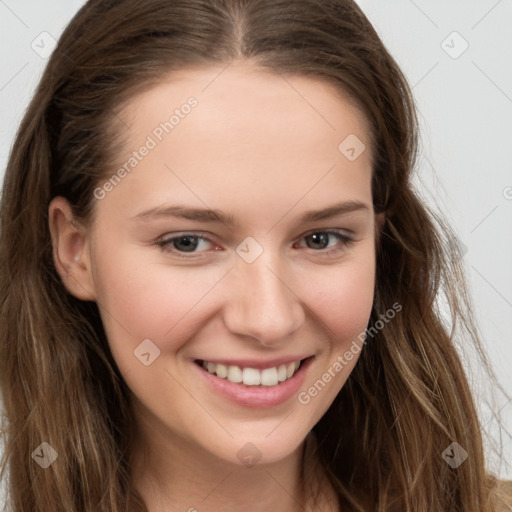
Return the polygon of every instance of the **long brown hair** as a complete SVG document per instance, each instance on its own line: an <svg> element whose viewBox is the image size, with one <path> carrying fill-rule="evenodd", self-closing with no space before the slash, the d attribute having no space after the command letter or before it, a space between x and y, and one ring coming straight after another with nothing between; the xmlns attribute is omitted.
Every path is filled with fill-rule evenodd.
<svg viewBox="0 0 512 512"><path fill-rule="evenodd" d="M455 337L474 343L485 367L489 368L475 328L453 232L416 194L411 183L417 153L418 131L414 103L405 78L361 10L350 0L90 0L68 25L53 54L21 124L6 170L1 207L0 275L0 384L5 412L5 450L1 472L9 475L8 493L13 512L94 511L124 512L147 509L130 482L130 454L132 415L129 393L112 357L95 302L82 302L67 292L54 267L47 206L58 194L70 200L75 216L86 225L93 219L93 189L109 175L120 141L113 127L120 104L170 70L209 64L224 64L240 58L283 75L297 74L325 80L343 90L362 109L372 129L374 160L372 189L375 212L386 212L386 221L379 239L375 296L370 324L376 324L394 303L403 309L367 342L353 373L315 429L319 455L344 511L496 511L495 480L486 474L480 425L465 373L454 344ZM44 440L58 453L58 460L44 471L30 457ZM440 454L455 441L470 455L458 468L451 468ZM449 305L450 323L441 321L439 296Z"/></svg>

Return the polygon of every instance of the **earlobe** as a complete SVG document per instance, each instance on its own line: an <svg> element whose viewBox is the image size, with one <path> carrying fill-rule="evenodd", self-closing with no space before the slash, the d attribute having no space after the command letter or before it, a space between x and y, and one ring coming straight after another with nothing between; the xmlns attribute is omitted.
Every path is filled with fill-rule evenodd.
<svg viewBox="0 0 512 512"><path fill-rule="evenodd" d="M380 233L382 230L384 226L386 218L386 216L385 212L381 212L381 213L375 215L375 220L378 233Z"/></svg>
<svg viewBox="0 0 512 512"><path fill-rule="evenodd" d="M386 219L386 213L384 212L380 212L382 213L375 214L374 218L375 234L375 235L377 239L379 238L382 231L383 230Z"/></svg>
<svg viewBox="0 0 512 512"><path fill-rule="evenodd" d="M386 215L385 212L382 212L378 214L375 214L374 228L375 234L375 242L376 246L378 246L380 241L382 231L384 227L386 219Z"/></svg>
<svg viewBox="0 0 512 512"><path fill-rule="evenodd" d="M89 249L89 243L85 227L75 220L69 203L64 197L55 197L49 205L49 227L52 239L53 257L55 267L66 289L74 296L82 300L89 301L95 300L94 283L92 278Z"/></svg>

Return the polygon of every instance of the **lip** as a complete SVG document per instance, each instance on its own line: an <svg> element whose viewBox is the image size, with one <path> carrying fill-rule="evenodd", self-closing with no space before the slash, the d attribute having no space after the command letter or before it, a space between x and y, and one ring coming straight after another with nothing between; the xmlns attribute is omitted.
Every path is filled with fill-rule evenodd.
<svg viewBox="0 0 512 512"><path fill-rule="evenodd" d="M271 387L261 386L248 386L241 383L233 383L225 379L220 378L210 373L195 362L193 364L197 371L208 387L221 396L244 407L271 407L279 405L287 401L296 394L303 383L309 367L314 359L314 355L306 358L301 359L301 365L294 375L290 379ZM267 361L263 363L261 361L259 369L275 366L274 361ZM251 366L249 365L257 363L253 361L248 364L237 364L230 361L228 364L235 364L239 366L258 368L257 366ZM286 361L292 362L300 359L291 359L287 358ZM219 361L218 365L227 363ZM285 364L282 358L280 364ZM243 362L238 359L237 363Z"/></svg>

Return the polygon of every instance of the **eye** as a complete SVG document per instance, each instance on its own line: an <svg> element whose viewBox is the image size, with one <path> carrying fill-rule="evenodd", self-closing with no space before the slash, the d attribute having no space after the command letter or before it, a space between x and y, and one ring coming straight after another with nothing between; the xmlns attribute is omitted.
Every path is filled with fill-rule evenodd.
<svg viewBox="0 0 512 512"><path fill-rule="evenodd" d="M311 233L304 236L302 240L304 241L307 248L317 251L322 251L329 254L329 253L349 247L354 241L350 236L337 231L319 231ZM304 247L304 244L300 243L299 246Z"/></svg>
<svg viewBox="0 0 512 512"><path fill-rule="evenodd" d="M184 233L172 237L161 239L155 243L165 252L184 253L192 253L203 252L215 244L203 235L196 235L188 233Z"/></svg>
<svg viewBox="0 0 512 512"><path fill-rule="evenodd" d="M181 233L176 235L160 239L155 243L162 251L184 257L201 254L211 250L220 250L219 246L204 235L200 234L185 233ZM329 255L334 252L341 252L355 242L351 237L341 232L330 230L312 232L302 237L299 247L305 247L323 255Z"/></svg>

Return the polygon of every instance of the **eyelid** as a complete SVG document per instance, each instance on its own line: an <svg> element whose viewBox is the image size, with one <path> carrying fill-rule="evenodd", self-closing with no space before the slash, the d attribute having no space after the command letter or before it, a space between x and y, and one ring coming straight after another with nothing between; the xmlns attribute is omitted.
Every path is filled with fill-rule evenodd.
<svg viewBox="0 0 512 512"><path fill-rule="evenodd" d="M189 236L192 237L202 239L213 242L209 233L197 231L181 231L179 232L168 233L159 237L156 242L168 241Z"/></svg>
<svg viewBox="0 0 512 512"><path fill-rule="evenodd" d="M315 228L306 232L297 238L301 238L317 233L325 233L346 236L347 238L355 236L355 232L348 229L334 228Z"/></svg>
<svg viewBox="0 0 512 512"><path fill-rule="evenodd" d="M344 246L342 250L347 248L352 245L356 241L352 232L346 233L346 230L336 229L315 229L308 232L302 235L298 239L300 242L309 236L314 234L321 233L336 237ZM316 253L319 255L327 255L333 252L339 251L341 249L334 247L329 248L316 250L311 248L312 253Z"/></svg>
<svg viewBox="0 0 512 512"><path fill-rule="evenodd" d="M192 232L185 231L169 234L169 233L158 238L155 243L162 251L178 255L178 257L191 258L197 257L202 254L209 251L203 251L197 252L193 251L189 253L178 251L172 247L172 242L178 239L188 237L195 238L201 241L205 241L211 244L217 249L213 250L219 250L219 245L209 234L202 232ZM192 255L196 254L196 256Z"/></svg>

